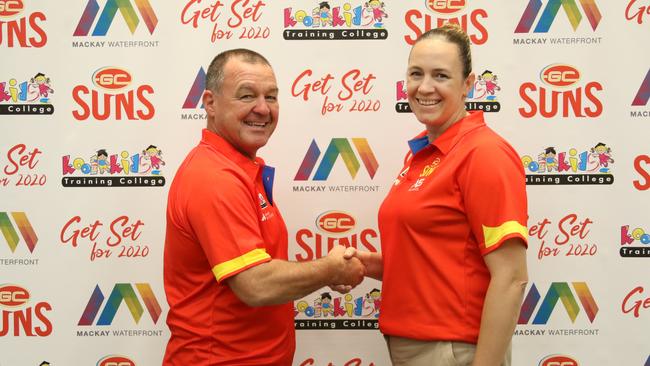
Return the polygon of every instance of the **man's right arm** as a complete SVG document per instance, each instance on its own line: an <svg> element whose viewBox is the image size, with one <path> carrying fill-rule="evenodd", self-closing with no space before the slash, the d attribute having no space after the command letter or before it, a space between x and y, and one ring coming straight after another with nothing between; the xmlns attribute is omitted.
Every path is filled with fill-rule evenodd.
<svg viewBox="0 0 650 366"><path fill-rule="evenodd" d="M357 259L344 259L346 248L342 246L335 246L327 256L311 262L292 262L276 259L268 260L268 254L247 256L263 242L257 209L259 202L253 198L239 175L221 172L209 175L207 180L195 188L187 209L189 223L211 266L219 266L238 258L243 259L234 266L227 265L215 274L217 280L230 287L239 299L250 306L261 306L285 303L306 296L324 286L333 285L355 286L363 280L365 269L362 263ZM212 189L218 186L219 190Z"/></svg>
<svg viewBox="0 0 650 366"><path fill-rule="evenodd" d="M356 286L363 280L365 273L365 268L359 259L345 254L351 250L341 246L335 246L326 257L307 262L293 262L275 259L249 268L225 280L237 297L249 306L262 306L286 303L303 297L329 284L352 286Z"/></svg>

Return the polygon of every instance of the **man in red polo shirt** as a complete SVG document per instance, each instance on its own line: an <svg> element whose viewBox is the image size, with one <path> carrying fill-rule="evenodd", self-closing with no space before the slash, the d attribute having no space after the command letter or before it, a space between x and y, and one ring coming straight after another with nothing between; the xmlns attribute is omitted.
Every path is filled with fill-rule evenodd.
<svg viewBox="0 0 650 366"><path fill-rule="evenodd" d="M277 124L279 109L277 97L278 89L274 73L268 61L258 53L244 49L236 49L217 54L208 69L203 104L207 114L207 127L203 132L201 142L188 155L178 170L169 191L164 263L165 290L170 308L167 320L171 333L163 365L291 365L295 346L292 300L300 298L328 284L349 289L363 280L365 269L357 258L344 259L345 248L337 246L326 257L310 262L287 262L287 230L272 195L274 170L256 156L257 150L266 144Z"/></svg>

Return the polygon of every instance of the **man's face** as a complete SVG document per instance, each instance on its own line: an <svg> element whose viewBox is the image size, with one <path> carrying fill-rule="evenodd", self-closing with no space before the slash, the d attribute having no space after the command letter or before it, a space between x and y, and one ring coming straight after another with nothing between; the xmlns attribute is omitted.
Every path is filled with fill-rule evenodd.
<svg viewBox="0 0 650 366"><path fill-rule="evenodd" d="M220 92L216 94L211 91L205 90L203 97L204 106L208 115L208 129L218 134L244 155L252 159L256 156L257 150L266 144L277 124L279 112L279 106L277 98L278 90L276 79L271 67L262 63L251 64L243 61L236 56L227 61L224 67L224 77L221 87Z"/></svg>

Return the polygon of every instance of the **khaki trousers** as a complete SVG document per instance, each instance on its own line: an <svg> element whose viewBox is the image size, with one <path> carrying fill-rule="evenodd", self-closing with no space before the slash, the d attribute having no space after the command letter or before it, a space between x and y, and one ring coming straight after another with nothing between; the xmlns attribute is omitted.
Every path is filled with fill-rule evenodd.
<svg viewBox="0 0 650 366"><path fill-rule="evenodd" d="M474 357L476 345L468 343L451 341L423 341L406 338L391 336L386 336L390 358L394 366L470 366ZM511 346L509 346L504 360L500 366L511 366Z"/></svg>

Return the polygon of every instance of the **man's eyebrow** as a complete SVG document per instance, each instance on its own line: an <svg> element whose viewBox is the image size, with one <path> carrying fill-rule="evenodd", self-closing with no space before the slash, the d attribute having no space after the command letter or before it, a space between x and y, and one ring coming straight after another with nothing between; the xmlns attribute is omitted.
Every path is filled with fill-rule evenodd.
<svg viewBox="0 0 650 366"><path fill-rule="evenodd" d="M255 84L251 83L246 83L237 87L236 91L237 93L248 92L254 92L255 90ZM274 87L264 91L264 93L276 93L280 92L278 87Z"/></svg>
<svg viewBox="0 0 650 366"><path fill-rule="evenodd" d="M252 89L254 88L254 84L252 83L244 83L239 85L238 85L236 90Z"/></svg>

